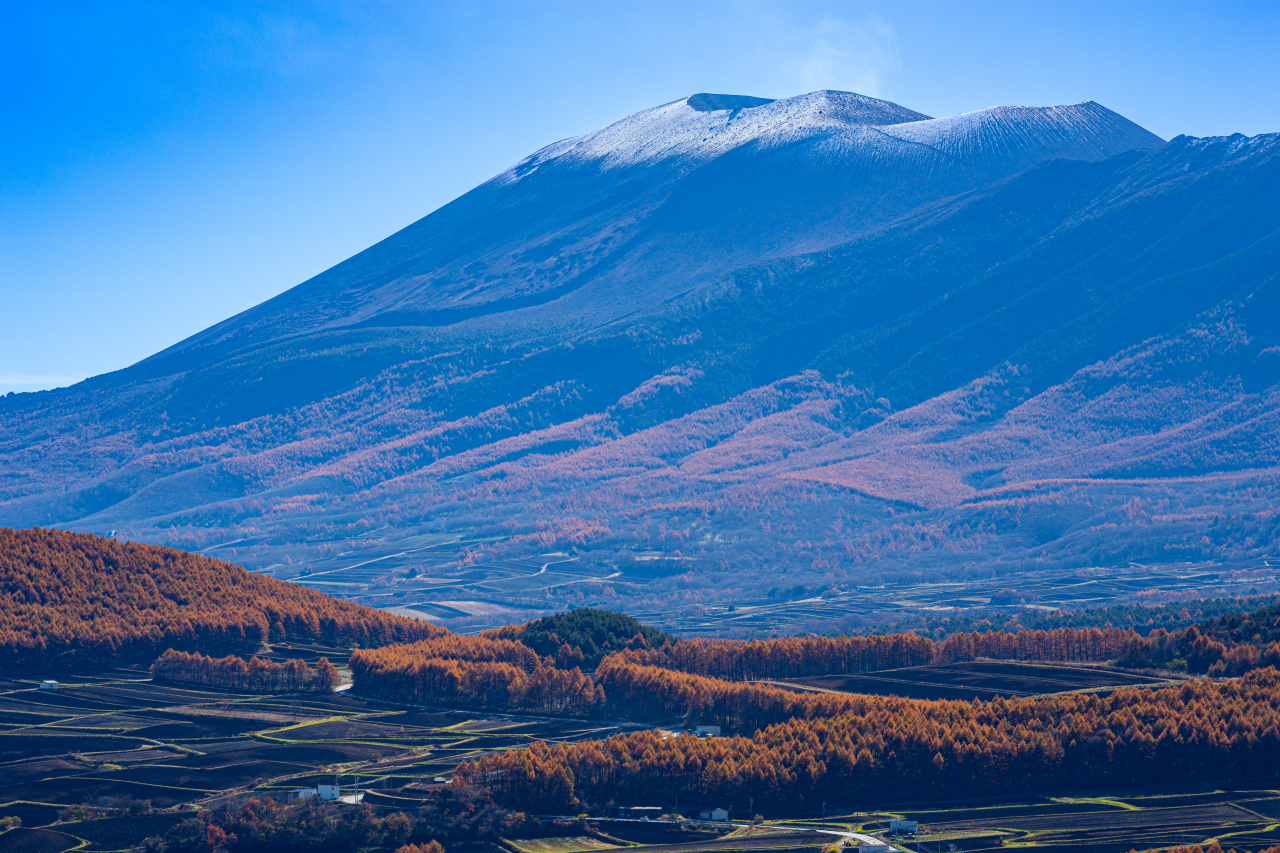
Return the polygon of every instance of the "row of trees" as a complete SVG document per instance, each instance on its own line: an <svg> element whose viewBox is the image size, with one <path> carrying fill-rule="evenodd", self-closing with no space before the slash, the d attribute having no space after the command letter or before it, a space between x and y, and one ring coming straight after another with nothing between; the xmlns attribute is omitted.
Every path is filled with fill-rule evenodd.
<svg viewBox="0 0 1280 853"><path fill-rule="evenodd" d="M1069 662L1099 662L1112 660L1126 653L1135 641L1140 642L1142 638L1132 630L1088 628L1081 629L1062 628L1049 630L1022 630L1015 632L994 631L951 634L934 649L934 663L947 663L985 658L1001 660L1023 660Z"/></svg>
<svg viewBox="0 0 1280 853"><path fill-rule="evenodd" d="M329 692L339 683L339 673L327 658L320 658L315 666L310 666L301 660L291 659L282 664L255 656L249 662L235 655L217 659L197 653L187 653L169 649L151 667L154 680L176 683L192 684L244 691L281 692Z"/></svg>
<svg viewBox="0 0 1280 853"><path fill-rule="evenodd" d="M742 641L712 639L683 641L654 648L627 649L612 655L628 662L718 678L745 681L857 673L931 664L944 664L979 659L1068 662L1114 662L1132 668L1169 668L1216 676L1237 676L1256 668L1280 664L1280 610L1279 606L1257 614L1233 615L1170 633L1158 627L1145 638L1132 629L1094 627L954 633L938 644L912 633L862 637L816 637Z"/></svg>
<svg viewBox="0 0 1280 853"><path fill-rule="evenodd" d="M734 682L660 668L627 663L622 655L607 657L596 672L597 685L602 688L611 714L622 719L656 720L686 718L688 724L716 724L730 731L749 732L771 724L796 717L807 718L829 717L865 707L867 696L837 692L799 692L758 684Z"/></svg>
<svg viewBox="0 0 1280 853"><path fill-rule="evenodd" d="M251 652L264 642L317 641L329 645L366 646L419 640L444 633L442 628L336 599L316 591L246 571L241 567L182 551L57 530L0 528L0 668L59 668L113 660L152 660L168 648L219 654Z"/></svg>
<svg viewBox="0 0 1280 853"><path fill-rule="evenodd" d="M393 658L448 659L481 662L497 662L508 663L527 671L535 670L541 662L539 655L526 644L508 639L498 639L487 636L468 636L450 633L445 634L411 644L401 644L378 659L389 660Z"/></svg>
<svg viewBox="0 0 1280 853"><path fill-rule="evenodd" d="M455 778L488 785L505 806L551 811L609 801L666 803L678 795L687 802L743 803L751 796L758 808L813 808L821 801L864 805L897 799L950 798L1143 784L1174 778L1227 779L1273 774L1280 759L1280 672L1268 667L1231 682L1196 681L1163 690L1124 689L1105 696L1072 694L1036 699L959 702L859 696L860 706L832 717L795 718L769 726L750 737L709 738L670 737L651 731L571 744L544 744L485 756L459 766Z"/></svg>
<svg viewBox="0 0 1280 853"><path fill-rule="evenodd" d="M1163 629L1156 629L1146 638L1136 638L1118 658L1117 663L1122 666L1137 668L1167 668L1214 676L1236 676L1260 667L1280 666L1280 642L1270 641L1264 648L1247 641L1235 643L1227 636L1227 642L1222 642L1194 625L1171 634Z"/></svg>
<svg viewBox="0 0 1280 853"><path fill-rule="evenodd" d="M713 677L745 681L847 674L923 665L933 662L936 653L932 640L913 634L893 634L882 636L785 638L749 641L717 639L687 640L654 648L630 649L615 653L627 662Z"/></svg>
<svg viewBox="0 0 1280 853"><path fill-rule="evenodd" d="M424 657L411 646L393 646L374 650L358 650L352 656L350 664L354 679L353 690L358 695L395 701L499 711L522 711L569 716L589 716L604 703L604 692L578 668L570 670L538 665L530 671L506 662Z"/></svg>
<svg viewBox="0 0 1280 853"><path fill-rule="evenodd" d="M857 705L861 697L844 694L812 694L752 685L750 681L854 673L985 658L1004 660L1103 661L1117 659L1129 666L1168 665L1175 660L1193 672L1238 675L1263 665L1280 664L1280 645L1262 652L1249 645L1228 648L1191 628L1172 636L1159 629L1146 639L1131 630L1089 628L956 634L939 644L910 633L876 637L798 638L757 641L695 640L649 648L639 645L605 656L592 677L566 665L583 657L564 643L557 654L543 659L518 640L448 635L412 644L357 651L350 662L359 694L399 701L493 710L521 710L587 717L606 707L612 715L623 719L664 720L687 717L689 722L718 724L734 731L748 731L793 717L833 716Z"/></svg>

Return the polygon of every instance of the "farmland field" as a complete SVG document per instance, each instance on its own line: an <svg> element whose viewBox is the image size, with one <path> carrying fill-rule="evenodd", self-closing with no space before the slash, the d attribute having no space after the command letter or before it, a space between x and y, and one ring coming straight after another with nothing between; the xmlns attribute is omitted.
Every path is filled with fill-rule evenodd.
<svg viewBox="0 0 1280 853"><path fill-rule="evenodd" d="M1257 586L1271 590L1275 571L1262 559L1230 564L1177 564L1079 569L1065 576L1061 571L1027 571L1019 574L1018 587L1028 603L997 604L993 599L1008 580L994 579L947 582L902 583L817 593L813 587L794 596L743 595L735 599L664 601L661 607L631 606L623 608L646 623L688 637L751 637L876 626L933 614L989 613L1007 616L1026 611L1075 610L1159 598L1238 596ZM459 560L465 549L483 545L485 541L426 534L405 538L370 536L348 543L352 549L314 560L297 555L292 563L276 562L260 569L264 574L348 597L368 605L437 622L463 634L524 621L562 608L565 590L581 591L585 606L614 606L629 596L641 596L653 579L681 572L680 557L662 553L620 563L588 564L566 554L554 553L480 563Z"/></svg>
<svg viewBox="0 0 1280 853"><path fill-rule="evenodd" d="M59 853L76 847L81 843L77 838L57 831L44 829L16 828L0 835L0 853Z"/></svg>
<svg viewBox="0 0 1280 853"><path fill-rule="evenodd" d="M602 734L596 723L472 714L467 712L391 707L344 694L275 696L152 685L146 670L127 668L107 673L64 677L58 691L37 690L40 673L15 675L0 692L0 817L20 817L24 827L0 834L0 853L56 853L76 847L89 851L125 850L181 819L183 812L254 792L269 795L338 778L344 786L370 785L370 803L383 808L417 807L422 800L420 788L480 751L526 745L536 740L573 740ZM274 650L272 657L346 661L349 651L295 645ZM60 818L62 811L80 804L94 820L70 821ZM122 813L130 803L146 800L156 812L132 816Z"/></svg>
<svg viewBox="0 0 1280 853"><path fill-rule="evenodd" d="M618 845L612 844L593 837L585 836L572 836L568 837L558 837L527 839L522 839L512 843L526 853L587 853L593 851L615 849Z"/></svg>

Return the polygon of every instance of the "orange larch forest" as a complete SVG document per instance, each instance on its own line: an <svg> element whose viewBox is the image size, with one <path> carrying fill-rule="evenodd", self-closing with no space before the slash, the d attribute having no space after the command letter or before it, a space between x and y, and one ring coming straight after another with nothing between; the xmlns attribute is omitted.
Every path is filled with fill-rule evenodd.
<svg viewBox="0 0 1280 853"><path fill-rule="evenodd" d="M91 535L36 528L18 531L0 527L0 666L10 671L35 666L51 669L117 660L152 660L169 648L215 654L254 652L265 641L314 641L333 646L379 645L416 640L444 634L439 627L339 600L319 592L246 571L237 565L170 548L122 542Z"/></svg>

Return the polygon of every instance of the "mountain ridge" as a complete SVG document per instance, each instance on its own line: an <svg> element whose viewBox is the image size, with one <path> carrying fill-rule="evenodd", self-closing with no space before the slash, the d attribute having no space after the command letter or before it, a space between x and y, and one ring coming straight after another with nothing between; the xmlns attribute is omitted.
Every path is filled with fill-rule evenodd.
<svg viewBox="0 0 1280 853"><path fill-rule="evenodd" d="M1163 142L1098 105L1048 108L992 108L949 120L935 120L893 104L848 93L822 91L738 111L701 112L687 108L687 98L634 115L592 133L550 145L434 213L306 283L143 361L151 364L236 330L270 328L272 312L315 317L308 326L288 328L287 335L355 325L447 325L494 316L504 325L542 321L559 325L582 315L573 307L539 318L535 312L593 285L592 304L618 304L601 316L596 309L586 322L601 322L672 296L737 264L785 252L805 251L844 241L928 201L972 189L1062 153L1063 141L1044 129L1084 130L1093 144L1071 146L1070 154L1085 157ZM866 128L884 125L916 139L892 137L893 157L915 159L924 148L946 162L928 164L927 187L921 191L874 184L850 189L845 173L872 175L883 168L880 137L866 137ZM479 239L509 244L512 210L524 226L535 216L547 192L570 211L544 220L542 235L483 257L458 249L455 233L497 213L498 226ZM957 153L957 146L1007 129L1009 114L1041 123L1039 133L1025 133L1017 157L985 151ZM709 266L689 265L688 257L700 254L682 235L735 214L747 223L730 223L735 240L699 235L697 246L712 242L727 259ZM761 236L778 228L777 203L767 193L790 195L808 190L804 213L788 211L790 237ZM583 224L581 209L597 207L604 196L606 235ZM725 246L740 241L745 227L758 240L776 244L748 255ZM980 158L975 174L943 174L958 157L971 159ZM332 317L334 300L344 300L355 282L367 293ZM859 207L842 215L821 198L833 195L847 208L850 196L862 198ZM627 293L636 279L644 279L658 293ZM929 122L939 122L935 147L924 142ZM743 198L744 173L762 175ZM434 271L426 277L411 273L419 263ZM487 278L495 264L503 278L494 285ZM389 252L399 260L389 265L376 257ZM434 253L430 246L444 241L449 248ZM715 137L707 148L699 141L705 134ZM720 170L706 168L727 157Z"/></svg>

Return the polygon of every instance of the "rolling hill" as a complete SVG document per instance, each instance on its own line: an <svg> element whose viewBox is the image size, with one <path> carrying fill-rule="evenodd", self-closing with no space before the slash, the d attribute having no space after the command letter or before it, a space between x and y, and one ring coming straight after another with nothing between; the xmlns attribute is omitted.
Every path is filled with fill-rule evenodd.
<svg viewBox="0 0 1280 853"><path fill-rule="evenodd" d="M113 541L91 535L41 529L17 531L0 527L0 666L10 675L80 667L82 672L107 663L149 662L168 648L222 652L256 652L264 642L327 642L331 644L378 645L439 635L442 630L427 623L387 614L250 572L228 563L169 548Z"/></svg>

